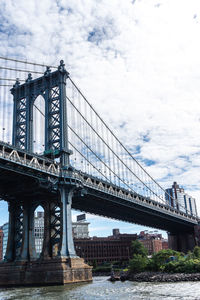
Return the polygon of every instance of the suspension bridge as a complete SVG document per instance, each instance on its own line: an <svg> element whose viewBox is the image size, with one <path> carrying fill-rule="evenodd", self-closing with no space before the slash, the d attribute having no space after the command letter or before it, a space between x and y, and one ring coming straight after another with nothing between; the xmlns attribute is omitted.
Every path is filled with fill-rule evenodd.
<svg viewBox="0 0 200 300"><path fill-rule="evenodd" d="M8 202L9 212L9 233L8 244L4 263L0 265L0 285L38 284L42 282L46 284L85 281L91 280L91 268L76 256L73 244L71 222L71 208L103 216L162 229L169 232L169 241L172 248L186 252L199 243L199 217L191 211L186 211L184 207L173 205L177 202L165 190L143 167L134 157L107 125L95 110L71 78L62 60L59 66L47 66L26 61L9 58L0 57L1 64L0 71L0 198ZM45 216L45 228L43 249L39 259L36 257L33 228L34 220L34 211L40 205L44 208Z"/></svg>

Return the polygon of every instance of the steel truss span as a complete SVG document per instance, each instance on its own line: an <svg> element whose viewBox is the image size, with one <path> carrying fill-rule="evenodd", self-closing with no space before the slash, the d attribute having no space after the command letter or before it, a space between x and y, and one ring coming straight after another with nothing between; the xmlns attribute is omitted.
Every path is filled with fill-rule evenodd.
<svg viewBox="0 0 200 300"><path fill-rule="evenodd" d="M159 215L163 215L163 219L177 219L178 222L191 224L188 227L198 223L199 218L185 213L172 207L143 196L124 188L120 188L108 181L102 180L98 178L74 169L63 171L60 167L60 165L51 160L44 157L29 153L23 150L14 147L6 143L0 142L0 167L2 175L0 175L2 186L10 179L5 178L5 171L9 172L7 176L11 179L12 172L15 181L16 173L25 177L31 177L38 181L38 190L36 193L39 195L45 187L45 189L49 190L48 193L57 195L56 190L59 182L64 175L64 177L66 182L70 182L77 185L77 190L74 194L74 208L93 213L95 212L95 207L101 207L101 209L97 209L98 213L107 217L111 217L115 215L108 211L104 210L106 200L111 207L113 212L115 205L122 208L125 207L129 210L135 210L139 215L143 210L147 215L148 213L153 216ZM118 216L116 213L114 218L140 224L144 224L145 220L141 217L141 221L135 219L135 215L130 216L118 213ZM159 224L156 220L148 220L149 223L144 225L153 226L162 229L169 230L167 223ZM3 186L0 193L2 193L1 197L6 197L3 193ZM15 188L11 197L12 198L16 194ZM33 191L31 190L32 197L34 197ZM30 187L27 186L27 194ZM21 196L23 198L23 191ZM9 193L11 194L11 189ZM91 203L87 205L86 203Z"/></svg>

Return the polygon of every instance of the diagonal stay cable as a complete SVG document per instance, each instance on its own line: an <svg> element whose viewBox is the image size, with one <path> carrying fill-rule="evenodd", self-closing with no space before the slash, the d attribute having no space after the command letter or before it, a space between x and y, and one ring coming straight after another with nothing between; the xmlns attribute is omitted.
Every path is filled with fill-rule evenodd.
<svg viewBox="0 0 200 300"><path fill-rule="evenodd" d="M131 170L123 161L112 149L102 138L98 133L85 118L82 114L76 107L73 103L69 98L69 97L66 96L67 99L80 115L88 125L96 134L101 140L108 148L117 158L131 173L133 175L150 191L163 202L165 203L165 201L150 188Z"/></svg>
<svg viewBox="0 0 200 300"><path fill-rule="evenodd" d="M44 117L45 117L44 113L34 104L33 105L43 116Z"/></svg>
<svg viewBox="0 0 200 300"><path fill-rule="evenodd" d="M114 172L99 156L88 146L76 132L68 125L68 127L77 137L90 151L91 152L95 155L98 160L111 172L123 183L130 189L135 192L130 186L115 173Z"/></svg>
<svg viewBox="0 0 200 300"><path fill-rule="evenodd" d="M133 156L127 148L126 150L126 148L117 137L107 125L100 116L89 102L87 99L80 90L70 77L70 76L68 77L71 82L75 87L81 95L83 98L94 112L104 125L115 138L121 146L130 156L138 165L151 179L164 193L166 193L165 189L158 183L154 180L154 179L142 166ZM171 198L170 194L169 197ZM154 192L153 193L156 195ZM160 198L159 195L158 197ZM162 198L161 200L163 201Z"/></svg>
<svg viewBox="0 0 200 300"><path fill-rule="evenodd" d="M78 153L88 161L88 163L89 163L102 175L109 181L109 179L91 163L74 145L71 145L73 144L69 142L72 147L78 152L80 152ZM45 117L44 113L34 104L34 107ZM74 135L75 133L77 137L79 137L72 129L69 125L68 127L74 132ZM86 147L87 147L87 146L85 143ZM83 140L82 142L84 143Z"/></svg>
<svg viewBox="0 0 200 300"><path fill-rule="evenodd" d="M94 170L95 168L97 172L101 174L105 179L109 181L108 177L106 176L100 171L99 170L96 166L87 159L75 146L69 141L68 142L72 147L73 148L88 162L92 167L93 165Z"/></svg>

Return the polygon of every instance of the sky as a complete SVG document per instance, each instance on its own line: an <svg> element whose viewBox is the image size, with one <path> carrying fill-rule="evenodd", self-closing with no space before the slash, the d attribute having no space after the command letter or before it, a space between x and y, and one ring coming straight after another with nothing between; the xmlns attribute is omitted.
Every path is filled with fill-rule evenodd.
<svg viewBox="0 0 200 300"><path fill-rule="evenodd" d="M196 198L198 210L200 214L200 89L200 44L199 40L200 28L200 2L196 0L137 0L133 1L125 0L81 0L71 1L59 0L55 1L47 0L40 1L34 0L25 1L1 0L0 7L0 55L3 56L56 65L63 59L71 76L89 101L127 148L137 147L138 152L135 156L155 179L166 188L171 186L174 181L178 182L189 194ZM87 215L90 226L91 235L109 235L113 228L120 228L121 232L137 232L145 227L100 218L96 216ZM0 205L0 223L4 223L7 218L7 208L3 201Z"/></svg>

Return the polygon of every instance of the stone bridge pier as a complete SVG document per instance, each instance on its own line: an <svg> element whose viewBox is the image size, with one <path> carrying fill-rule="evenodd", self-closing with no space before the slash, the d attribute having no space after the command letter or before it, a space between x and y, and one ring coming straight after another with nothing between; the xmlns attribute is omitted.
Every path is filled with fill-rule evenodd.
<svg viewBox="0 0 200 300"><path fill-rule="evenodd" d="M62 185L60 187L60 198L58 201L45 199L36 201L33 199L17 199L9 202L9 229L7 249L4 261L0 265L0 286L13 286L40 285L61 284L79 282L86 282L92 280L92 267L85 264L83 259L77 256L75 252L72 234L71 213L71 207L74 189L75 188ZM39 258L36 256L34 226L34 211L39 204L44 208L44 231L43 248Z"/></svg>
<svg viewBox="0 0 200 300"><path fill-rule="evenodd" d="M200 225L196 225L191 232L184 232L172 233L168 233L168 238L169 248L174 249L172 250L180 251L184 253L186 253L189 251L193 251L193 250L195 246L200 246Z"/></svg>

